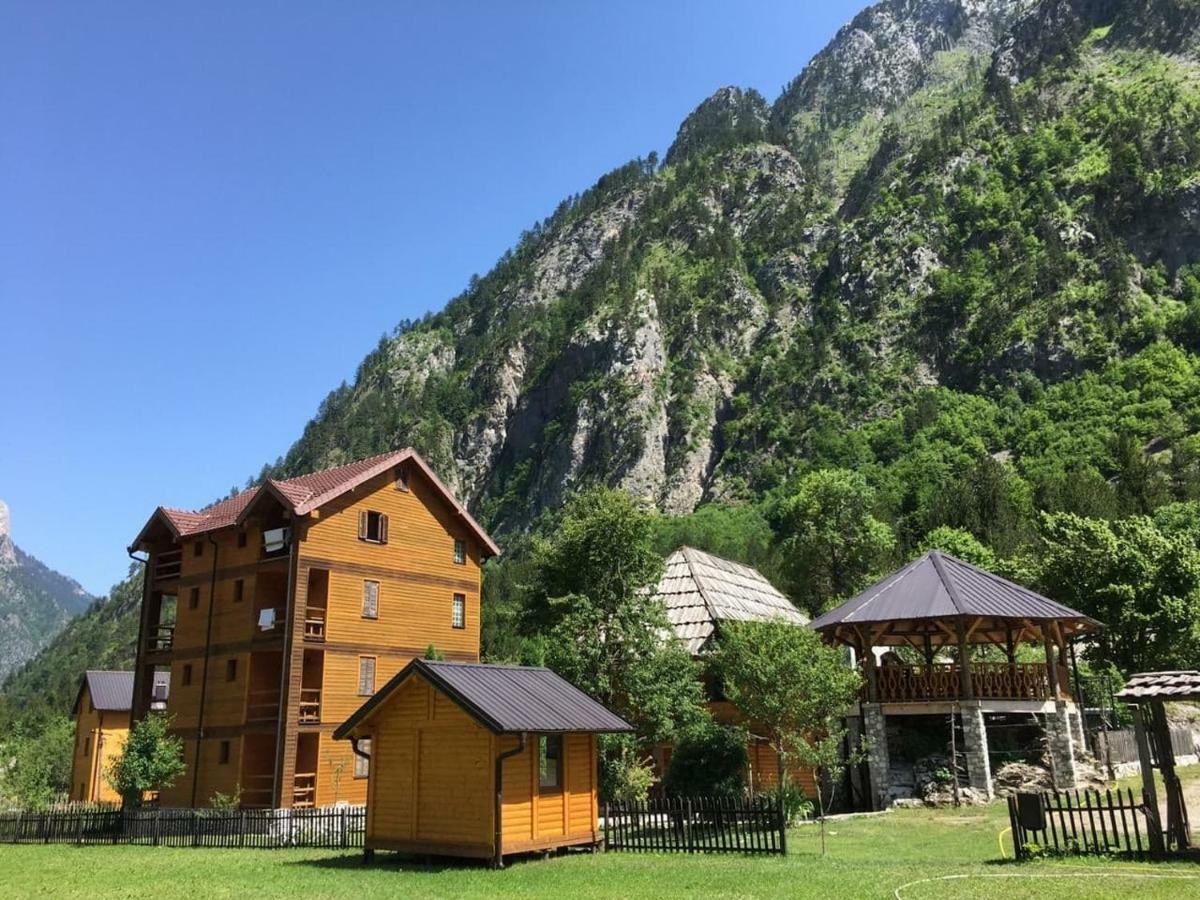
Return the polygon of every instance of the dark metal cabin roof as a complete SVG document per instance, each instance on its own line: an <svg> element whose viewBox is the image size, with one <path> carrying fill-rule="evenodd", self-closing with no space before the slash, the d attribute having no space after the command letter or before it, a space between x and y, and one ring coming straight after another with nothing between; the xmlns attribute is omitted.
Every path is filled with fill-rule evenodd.
<svg viewBox="0 0 1200 900"><path fill-rule="evenodd" d="M385 701L410 675L419 674L450 697L478 721L495 733L625 732L634 730L627 722L547 668L468 663L456 663L418 659L411 662L335 731L334 738L344 738Z"/></svg>
<svg viewBox="0 0 1200 900"><path fill-rule="evenodd" d="M79 703L82 698L83 688L87 687L91 702L96 710L105 711L131 711L132 703L134 672L128 671L87 670L82 681L74 710L79 712Z"/></svg>
<svg viewBox="0 0 1200 900"><path fill-rule="evenodd" d="M843 625L967 617L981 617L997 619L1072 620L1086 625L1088 630L1099 629L1101 624L1079 612L1005 579L935 549L919 557L812 622L813 629L824 630Z"/></svg>
<svg viewBox="0 0 1200 900"><path fill-rule="evenodd" d="M1192 670L1139 673L1132 676L1121 691L1117 694L1117 698L1127 703L1135 703L1153 700L1188 701L1200 701L1200 671Z"/></svg>

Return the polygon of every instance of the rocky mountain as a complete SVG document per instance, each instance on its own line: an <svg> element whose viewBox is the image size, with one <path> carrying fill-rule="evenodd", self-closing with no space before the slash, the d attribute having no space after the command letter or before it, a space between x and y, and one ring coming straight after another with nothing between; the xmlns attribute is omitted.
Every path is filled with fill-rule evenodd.
<svg viewBox="0 0 1200 900"><path fill-rule="evenodd" d="M579 486L619 486L672 515L717 503L758 504L816 466L855 468L876 492L877 515L895 530L901 557L940 524L964 528L1002 557L1027 546L1039 510L1059 510L1110 518L1200 496L1200 5L1194 0L884 0L857 15L771 104L751 88L724 87L689 114L665 157L631 160L562 204L436 316L402 324L365 357L353 380L330 393L297 442L263 474L295 475L403 445L415 445L506 545ZM102 604L18 675L23 697L90 640L115 659L118 617ZM116 590L110 609L133 609L129 584Z"/></svg>
<svg viewBox="0 0 1200 900"><path fill-rule="evenodd" d="M70 618L87 608L94 599L77 582L47 567L35 558L22 551L13 541L11 530L11 516L7 505L0 500L0 678L39 651L63 626Z"/></svg>

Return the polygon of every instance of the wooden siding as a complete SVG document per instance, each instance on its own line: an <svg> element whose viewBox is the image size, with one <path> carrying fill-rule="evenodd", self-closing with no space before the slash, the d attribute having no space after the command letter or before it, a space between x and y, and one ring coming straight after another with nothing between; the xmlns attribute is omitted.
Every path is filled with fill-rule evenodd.
<svg viewBox="0 0 1200 900"><path fill-rule="evenodd" d="M576 843L591 843L599 840L596 786L597 779L595 737L589 734L568 734L563 736L563 783L561 791L540 792L538 781L538 735L531 733L524 752L505 760L503 764L502 842L503 852L510 853ZM517 747L518 737L505 735L498 742L501 753Z"/></svg>
<svg viewBox="0 0 1200 900"><path fill-rule="evenodd" d="M72 801L89 802L120 802L120 797L108 782L105 773L114 760L120 756L129 733L130 717L128 712L92 710L89 692L85 684L80 702L80 712L76 719L76 731L73 749L72 768L69 797Z"/></svg>

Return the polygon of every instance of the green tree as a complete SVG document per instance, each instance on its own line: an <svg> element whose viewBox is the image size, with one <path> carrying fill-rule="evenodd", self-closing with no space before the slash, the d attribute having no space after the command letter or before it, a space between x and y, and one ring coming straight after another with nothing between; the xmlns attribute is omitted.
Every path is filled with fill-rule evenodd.
<svg viewBox="0 0 1200 900"><path fill-rule="evenodd" d="M1149 517L1137 516L1111 522L1061 513L1042 517L1039 584L1048 595L1106 624L1103 640L1107 657L1125 672L1192 667L1200 646L1200 555L1193 536L1186 532L1166 534Z"/></svg>
<svg viewBox="0 0 1200 900"><path fill-rule="evenodd" d="M42 809L58 799L68 791L71 772L74 726L70 718L56 715L35 727L17 726L0 747L0 754L5 761L0 767L0 800L31 809Z"/></svg>
<svg viewBox="0 0 1200 900"><path fill-rule="evenodd" d="M780 621L728 623L723 630L713 658L714 670L719 673L726 697L756 729L762 729L780 761L781 789L787 790L789 769L797 764L817 770L818 809L823 816L833 796L823 796L822 775L836 786L847 762L842 751L846 731L841 722L847 708L855 699L862 683L860 674L846 665L841 651L824 643L816 632Z"/></svg>
<svg viewBox="0 0 1200 900"><path fill-rule="evenodd" d="M177 777L185 771L182 741L168 733L169 720L166 715L152 713L141 720L131 729L122 753L112 763L106 774L108 781L128 805L139 805L144 792L161 790L172 785Z"/></svg>
<svg viewBox="0 0 1200 900"><path fill-rule="evenodd" d="M813 614L822 611L835 599L843 598L864 584L868 576L880 570L894 549L895 539L890 527L873 514L875 493L862 475L841 468L812 472L802 479L794 494L782 501L778 513L781 548L796 596Z"/></svg>
<svg viewBox="0 0 1200 900"><path fill-rule="evenodd" d="M919 548L920 553L937 549L984 569L995 571L997 567L997 559L995 553L969 532L948 526L940 526L927 533Z"/></svg>
<svg viewBox="0 0 1200 900"><path fill-rule="evenodd" d="M657 743L674 740L705 717L702 689L695 664L670 630L663 607L650 591L662 572L662 559L653 548L653 517L623 492L595 488L570 499L551 536L534 544L536 620L545 627L545 659L548 666L630 722L637 730L637 749L624 740L603 742L606 783L613 786L629 780L613 770L642 765L637 753Z"/></svg>

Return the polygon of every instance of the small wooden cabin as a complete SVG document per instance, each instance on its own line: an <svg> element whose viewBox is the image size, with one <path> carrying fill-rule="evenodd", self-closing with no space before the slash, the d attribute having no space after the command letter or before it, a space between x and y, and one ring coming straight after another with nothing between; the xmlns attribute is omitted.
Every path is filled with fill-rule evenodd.
<svg viewBox="0 0 1200 900"><path fill-rule="evenodd" d="M88 670L82 679L73 709L76 727L73 751L69 799L74 802L118 803L121 798L108 782L106 775L111 765L122 752L129 733L134 674L130 671ZM165 701L168 686L164 679L156 679L154 687L155 700L151 708L160 709Z"/></svg>
<svg viewBox="0 0 1200 900"><path fill-rule="evenodd" d="M413 660L335 731L334 738L351 740L355 753L369 761L365 854L370 859L375 849L489 859L498 867L504 855L599 843L596 733L632 731L631 725L546 668Z"/></svg>

